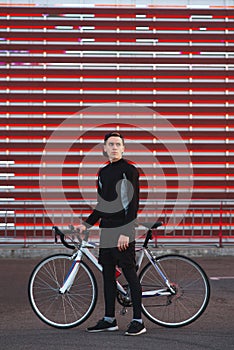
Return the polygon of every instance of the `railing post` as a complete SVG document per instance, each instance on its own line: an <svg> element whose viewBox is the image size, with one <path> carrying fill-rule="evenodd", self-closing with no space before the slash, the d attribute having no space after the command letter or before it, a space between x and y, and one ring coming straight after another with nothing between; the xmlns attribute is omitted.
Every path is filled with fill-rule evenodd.
<svg viewBox="0 0 234 350"><path fill-rule="evenodd" d="M222 229L223 231L222 222L223 206L222 200L220 203L220 210L219 225L219 247L222 248L223 246L223 234Z"/></svg>
<svg viewBox="0 0 234 350"><path fill-rule="evenodd" d="M156 231L158 230L153 230L154 238L155 249L156 248L158 248L158 241L157 232Z"/></svg>
<svg viewBox="0 0 234 350"><path fill-rule="evenodd" d="M24 228L24 248L28 247L27 246L27 239L26 224L26 206L24 202L23 208L24 218L23 222Z"/></svg>

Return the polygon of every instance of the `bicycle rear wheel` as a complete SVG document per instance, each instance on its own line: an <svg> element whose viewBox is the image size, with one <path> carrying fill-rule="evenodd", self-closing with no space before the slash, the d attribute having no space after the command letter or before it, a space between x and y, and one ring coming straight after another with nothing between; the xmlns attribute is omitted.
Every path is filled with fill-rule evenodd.
<svg viewBox="0 0 234 350"><path fill-rule="evenodd" d="M186 257L178 255L167 255L156 259L160 267L167 277L176 294L164 295L159 291L167 289L165 284L153 265L152 263L148 263L141 272L139 277L142 287L142 291L148 291L149 293L144 298L144 292L142 298L142 309L145 316L153 322L166 327L179 327L184 326L196 320L204 311L208 305L210 294L210 287L208 278L202 268L194 261ZM155 291L158 290L158 293L150 293L150 291Z"/></svg>
<svg viewBox="0 0 234 350"><path fill-rule="evenodd" d="M28 290L29 300L34 311L41 320L51 326L58 328L71 328L79 325L89 317L95 307L97 299L97 285L96 280L92 271L85 263L81 261L77 275L70 290L63 294L62 295L59 291L65 280L68 273L71 268L72 262L69 255L63 254L56 254L45 259L38 264L33 271L29 279Z"/></svg>

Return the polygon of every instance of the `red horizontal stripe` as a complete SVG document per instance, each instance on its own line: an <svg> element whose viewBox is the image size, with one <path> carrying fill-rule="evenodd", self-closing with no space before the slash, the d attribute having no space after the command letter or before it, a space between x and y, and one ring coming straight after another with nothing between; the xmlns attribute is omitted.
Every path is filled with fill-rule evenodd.
<svg viewBox="0 0 234 350"><path fill-rule="evenodd" d="M152 39L152 36L155 37L155 33L150 33L144 34L136 32L132 33L99 33L94 30L92 33L82 32L74 32L73 33L71 29L71 34L69 38L69 33L50 32L46 33L33 33L35 32L24 33L0 32L1 36L11 41L29 41L29 45L36 44L30 41L46 41L46 43L51 41L58 42L74 42L79 43L83 39L87 39L91 38L96 40L91 45L93 51L96 47L95 43L104 42L113 42L113 45L114 46L110 46L110 50L117 47L114 43L118 40L119 43L135 43L134 48L139 46L138 42L136 42L136 39ZM164 50L165 46L160 46L160 42L166 42L170 47L170 43L178 43L178 47L180 43L187 43L187 46L189 46L187 36L191 43L229 43L233 43L234 41L229 37L227 33L221 35L216 33L216 36L221 36L214 39L212 39L213 33L209 34L208 33L206 38L202 38L196 39L196 36L200 36L202 34L182 33L172 33L164 34L166 33L157 33L157 40L159 45L154 46L153 43L149 44L142 43L141 47L147 46L151 46L155 49L161 48L161 50ZM224 51L229 49L228 47L222 46L221 47ZM84 45L87 45L87 43L83 43L83 45L79 45L82 49ZM165 38L163 37L170 34L170 38ZM217 49L217 47L212 47L215 52ZM175 49L175 47L171 45L171 49ZM207 47L204 47L204 51L207 51ZM22 36L18 37L20 33ZM173 39L174 36L177 39ZM122 46L118 47L118 49Z"/></svg>
<svg viewBox="0 0 234 350"><path fill-rule="evenodd" d="M39 140L43 138L43 139L47 140L50 138L43 135L43 134L39 136L30 134L29 136L27 132L27 137L23 136L24 135L19 136L15 135L4 136L0 136L0 140L2 139L4 142L7 136L10 140L27 140L28 138L33 140L34 138L35 140L39 139ZM219 136L209 136L207 129L206 131L205 129L206 135L206 136L205 140L216 141L221 140L221 141L226 139L225 135L226 133L224 130L224 135L223 137ZM192 136L192 135L188 137L190 137L192 137L193 141L199 140L203 140L204 137L195 135ZM171 140L170 136L164 135L166 136L162 139L164 140ZM62 136L60 137L53 137L53 140L61 140ZM231 137L227 137L230 141L234 140L234 135ZM131 139L139 140L139 136L138 135L135 139L132 135ZM145 142L148 140L152 140L152 138L148 138L146 137L144 138ZM186 141L189 138L187 137L180 137ZM100 141L102 141L102 137L99 137ZM85 141L84 139L83 147L84 147ZM217 133L217 130L213 132ZM88 137L87 140L91 140ZM27 150L29 149L25 148L23 148ZM211 128L210 132L212 132ZM226 146L228 147L228 143Z"/></svg>
<svg viewBox="0 0 234 350"><path fill-rule="evenodd" d="M11 29L30 29L31 31L32 27L32 26L26 25L11 25L9 20L9 26L7 24L7 27L11 27L9 28ZM46 24L45 22L45 25L35 25L33 24L33 29L43 29L45 28L50 29L54 29L54 27L52 24L51 26ZM6 27L6 26L0 25L0 29L1 28L5 29ZM14 20L12 19L12 21L16 21ZM26 19L24 22L25 23Z"/></svg>
<svg viewBox="0 0 234 350"><path fill-rule="evenodd" d="M159 6L150 5L145 8L138 8L134 5L118 5L120 6L112 5L108 6L108 8L104 5L101 4L91 8L83 7L85 8L79 7L79 14L95 14L96 17L108 17L112 18L115 16L130 18L131 17L135 18L135 14L144 14L148 18L155 16L162 18L168 17L169 18L190 18L191 14L202 15L206 15L208 14L213 16L213 18L220 18L225 19L226 15L227 16L232 19L233 15L233 6L227 6L224 8L221 6L211 6L210 8L202 9L194 9L186 8L185 6L169 7L164 8ZM2 5L2 11L5 11L5 14L12 15L12 16L17 15L40 15L44 13L52 16L57 15L63 16L68 13L71 14L77 14L77 8L71 7L54 7L38 7L34 5L27 5L25 9L26 4L22 5L14 5L12 6L6 3Z"/></svg>
<svg viewBox="0 0 234 350"><path fill-rule="evenodd" d="M220 150L216 150L210 149L203 152L202 151L198 151L196 150L196 146L194 144L194 148L190 149L191 152L194 152L194 154L190 155L191 159L193 159L197 157L215 157L213 156L222 157L227 157L227 160L228 159L234 155L234 150L226 150L229 152L229 156L225 155L225 151ZM10 145L7 149L5 148L0 148L0 152L4 152L8 151L11 155L14 154L16 155L18 153L25 152L25 157L30 151L31 156L33 156L35 151L36 152L40 152L42 153L45 148L31 148L31 149L24 147L26 148L17 147L16 149L13 145L11 149ZM170 156L167 151L158 151L156 146L155 149L149 150L148 151L148 156L151 156L154 151L156 150L162 154L154 154L155 158L161 158L170 157ZM62 148L58 148L58 147L53 148L49 147L49 151L48 149L47 152L57 152L57 153L66 151L67 155L67 157L70 156L74 156L74 154L69 153L70 151L67 151L66 147ZM79 147L80 148L73 147L71 151L71 152L77 152L78 157L81 150L85 155L89 154L90 156L89 149L88 149L83 148ZM139 151L135 149L133 151L131 148L130 152L135 152L134 156L139 157L144 154L147 157L142 150ZM180 156L176 154L177 150L174 148L175 153L171 154L173 155L171 156L178 157ZM203 155L200 153L208 153L210 154L205 154ZM189 154L189 150L188 149L187 154ZM24 139L24 143L26 140L28 139ZM199 154L195 154L198 152L199 152ZM135 153L139 152L139 154ZM226 161L223 162L226 163Z"/></svg>
<svg viewBox="0 0 234 350"><path fill-rule="evenodd" d="M83 95L77 97L80 98L68 99L60 99L59 97L56 99L50 99L48 95L43 99L41 98L35 99L37 98L21 99L0 99L0 101L5 103L8 101L11 103L17 102L21 102L26 104L32 102L38 102L42 103L45 101L49 103L78 103L82 102L89 103L120 102L132 103L132 98L126 97L123 95L116 95L115 98L107 96L106 97L100 96L100 98L96 98L87 97ZM219 98L209 99L196 99L194 98L182 99L177 98L173 99L166 98L164 99L151 96L147 97L143 95L137 98L135 94L134 102L137 103L153 103L151 102L163 103L167 102L169 104L171 103L176 104L187 103L191 102L194 104L198 103L209 104L213 105L227 102L232 103L232 97L225 96Z"/></svg>
<svg viewBox="0 0 234 350"><path fill-rule="evenodd" d="M55 115L62 119L64 116L64 111L53 110L49 109L48 108L46 112L44 112L44 108L43 110L32 110L31 108L30 112L30 116L38 116L42 117L43 113L45 113L46 117L47 119L52 120L50 117ZM211 109L209 108L210 113L206 111L208 110L204 108L201 110L197 110L197 108L192 108L192 112L191 112L194 118L198 116L214 117L214 111L210 111ZM18 106L16 110L16 107L14 112L9 107L8 111L0 111L0 115L4 116L9 115L11 119L15 118L11 116L13 115L22 116L25 116L25 110L21 112L19 107ZM230 116L233 115L231 110L227 108L221 110L217 109L215 114L217 117L224 118L225 113L227 112ZM160 108L160 112L163 116L167 116L170 120L170 116L174 116L175 114L176 113L172 112L170 108ZM176 116L188 116L188 114L191 109L187 107L176 111L177 112ZM69 111L69 108L66 112L66 115L73 115L74 111Z"/></svg>
<svg viewBox="0 0 234 350"><path fill-rule="evenodd" d="M86 188L90 190L92 188L94 193L96 190L96 188L91 186L87 187L82 186L76 187L69 186L57 187L48 186L44 187L43 185L43 190L44 188L47 190L47 194L53 195L52 194L54 193L49 191L55 189L62 191L60 192L65 193L68 195L70 194L65 192L68 189L75 189L73 190L79 193L79 192L85 190ZM207 188L207 193L209 193L209 190L220 189L233 189L234 187L232 186L208 186L210 187L204 186L198 186L194 185L192 189L202 189ZM180 192L180 189L184 188L185 189L189 187L187 186L157 186L157 190L161 190L168 189L168 193L169 191L174 189L178 189L178 192ZM38 186L32 186L26 187L20 186L16 186L16 189L21 189L24 193L28 194L27 188L28 189L38 189L38 191L33 193L36 194L40 191L40 187ZM149 191L155 187L150 186L146 187L142 186L139 187L142 189L148 189ZM15 194L13 190L10 194Z"/></svg>
<svg viewBox="0 0 234 350"><path fill-rule="evenodd" d="M192 71L191 74L184 75L161 75L159 71L159 76L157 76L157 71L153 74L149 76L147 75L134 73L134 75L124 74L116 70L116 74L109 75L99 74L98 71L95 75L91 71L90 74L85 73L85 75L81 70L79 74L72 75L73 78L81 78L79 77L87 78L100 78L104 79L107 78L111 78L116 79L117 77L122 78L135 79L139 78L143 78L148 79L146 78L173 79L187 79L185 78L202 79L206 84L206 80L215 79L220 79L223 83L223 79L228 78L234 79L231 75L226 72L221 76L216 74L214 71L212 75L196 75ZM30 71L31 67L28 70L27 75L20 72L15 73L10 70L0 74L0 77L5 77L9 76L11 78L18 77L26 78L35 77L44 78L44 77L48 78L52 77L57 78L70 78L70 74L58 73L53 73L53 71L45 70L44 73L39 74L35 71ZM189 87L193 82L184 82ZM44 81L45 89L47 84L47 83L51 83ZM160 82L156 81L155 84L160 84ZM77 82L77 84L81 84L81 82ZM155 85L156 90L158 85ZM25 83L23 80L21 84ZM175 82L171 82L172 85ZM104 83L103 81L99 83ZM85 83L87 82L82 82Z"/></svg>
<svg viewBox="0 0 234 350"><path fill-rule="evenodd" d="M39 227L43 226L44 227L51 228L53 224L51 222L45 223L36 223L32 221L27 221L27 223L20 223L16 222L14 226L17 228L18 227L23 227L27 228L29 225L33 227ZM205 228L203 229L208 229L211 227L216 227L218 224L218 222L214 223L203 223L199 222L197 223L193 223L191 218L191 222L189 222L185 223L186 226L196 227L200 227L201 225ZM222 223L222 225L225 229L225 227L229 228L230 226L234 228L234 223ZM61 223L58 223L56 219L56 224L59 226L68 228L67 227L68 224L61 221ZM171 236L167 234L166 237L167 238L171 237L178 238L180 237L184 239L187 236L179 236L175 235ZM184 224L178 224L176 226L178 230L180 227L184 227ZM207 236L201 235L204 239L214 237L212 236ZM157 233L157 238L166 238L163 235L158 235ZM194 238L200 238L200 236L195 235L191 237ZM40 233L39 235L36 237L40 237Z"/></svg>
<svg viewBox="0 0 234 350"><path fill-rule="evenodd" d="M210 200L213 198L216 200L224 199L225 200L227 193L224 191L220 193L211 192L197 193L193 193L193 198L196 199L205 199ZM32 193L32 195L31 196L22 196L22 194L16 198L15 198L14 205L17 206L17 202L20 201L32 201L30 202L37 201L41 201L41 196L37 193ZM54 196L53 198L51 195L47 202L54 201L55 205L57 205L57 201L64 201L64 197L58 197ZM70 198L68 197L69 193L67 193L67 200L69 200L73 202L82 200L82 198L77 196L72 196L70 193ZM174 192L167 191L167 194L171 196L167 199L174 198L172 199L177 199L177 193L172 193ZM94 198L89 198L90 201L96 201L96 197ZM163 190L162 189L162 193L165 193L165 190ZM16 197L17 193L14 193L14 196ZM161 192L158 188L158 193L160 193ZM26 195L29 195L29 193L26 193Z"/></svg>
<svg viewBox="0 0 234 350"><path fill-rule="evenodd" d="M113 31L120 30L112 35L131 34L144 34L149 36L154 33L143 31L137 31L136 27L141 26L147 26L149 31L157 30L157 35L166 34L158 31L166 31L173 35L190 35L194 36L199 35L202 33L209 35L212 35L214 31L222 32L217 34L224 34L224 36L231 33L223 33L224 30L232 31L234 27L231 27L231 23L227 23L225 27L215 27L213 26L209 27L211 23L207 22L200 25L200 27L194 27L194 24L182 26L176 26L172 24L171 26L163 26L159 24L156 26L146 22L144 23L140 22L136 22L135 24L130 26L124 23L118 22L118 21L108 25L98 25L98 23L92 22L87 25L95 28L90 31L91 32L85 31L76 32L76 34L84 35L94 33L98 35L104 35L108 33L103 32L99 33L99 31ZM58 29L55 27L73 27L73 29L78 30L87 24L82 21L79 23L61 21L53 25L46 21L39 26L34 22L32 27L30 22L28 25L15 25L8 22L6 26L14 29L26 29L31 30L35 28L39 28L44 29L44 28L57 30L57 33L44 33L44 35L49 35L63 34L62 29ZM132 33L124 33L120 31L132 31ZM180 33L172 33L175 31L183 31ZM29 35L34 35L34 32L29 32ZM206 29L202 31L201 27L205 27ZM7 27L2 25L0 28L4 28ZM191 33L185 32L191 30ZM16 20L12 20L13 24ZM72 32L72 28L68 30ZM168 41L172 40L170 38Z"/></svg>

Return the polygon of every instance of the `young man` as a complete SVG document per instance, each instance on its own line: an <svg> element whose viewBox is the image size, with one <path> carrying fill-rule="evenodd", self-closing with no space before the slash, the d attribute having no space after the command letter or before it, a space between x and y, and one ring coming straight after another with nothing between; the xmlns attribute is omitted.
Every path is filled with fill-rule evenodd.
<svg viewBox="0 0 234 350"><path fill-rule="evenodd" d="M146 332L141 316L141 286L136 272L135 253L135 223L139 202L139 173L135 167L122 158L124 150L124 140L122 135L117 132L113 132L105 135L104 142L104 153L109 159L108 164L98 171L98 198L96 207L84 223L85 224L76 226L81 232L90 227L100 220L101 235L100 239L99 262L103 268L104 297L105 303L105 316L95 326L87 328L87 332L115 331L119 329L115 318L116 282L115 272L117 264L121 268L130 288L133 306L133 319L124 335L139 335Z"/></svg>

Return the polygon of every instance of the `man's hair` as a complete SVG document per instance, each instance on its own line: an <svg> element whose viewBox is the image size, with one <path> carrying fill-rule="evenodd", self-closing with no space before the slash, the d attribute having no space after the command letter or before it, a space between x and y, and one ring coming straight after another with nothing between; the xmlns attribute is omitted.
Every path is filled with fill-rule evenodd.
<svg viewBox="0 0 234 350"><path fill-rule="evenodd" d="M104 143L106 143L106 142L109 138L113 136L114 137L120 137L122 140L124 145L124 140L123 136L119 133L115 131L112 132L108 133L107 133L104 138Z"/></svg>

